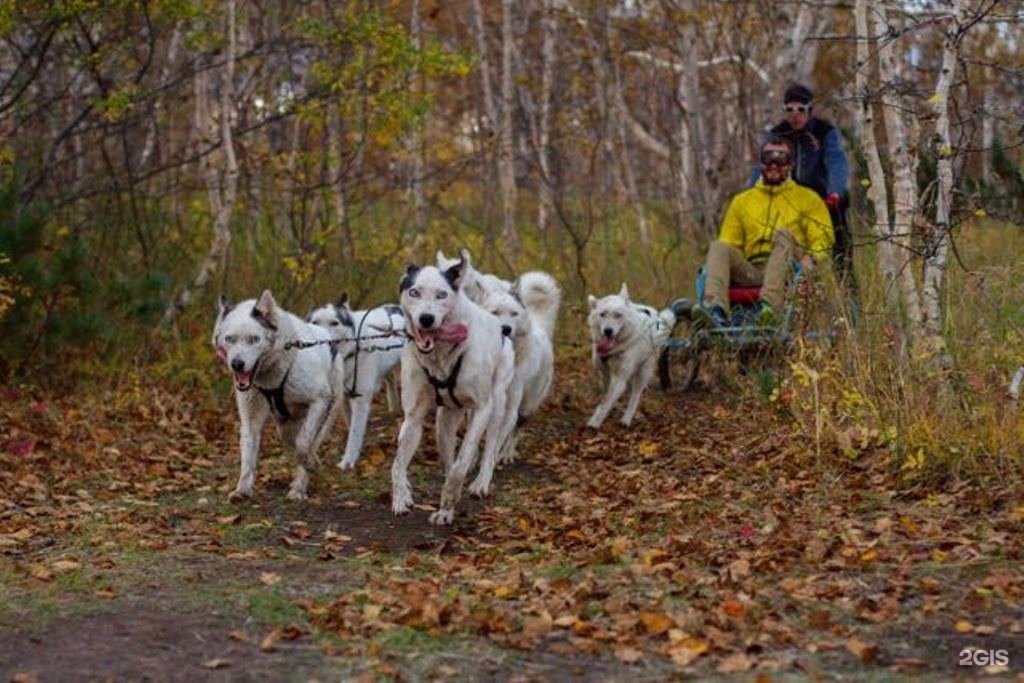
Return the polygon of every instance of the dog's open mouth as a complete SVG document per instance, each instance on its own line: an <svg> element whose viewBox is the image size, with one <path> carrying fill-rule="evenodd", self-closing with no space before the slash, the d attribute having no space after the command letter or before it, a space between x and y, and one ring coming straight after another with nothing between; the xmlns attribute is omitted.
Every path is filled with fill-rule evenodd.
<svg viewBox="0 0 1024 683"><path fill-rule="evenodd" d="M465 340L468 335L468 329L466 325L459 323L449 323L436 328L423 329L414 325L410 326L414 343L419 351L423 353L431 353L437 340L457 344Z"/></svg>
<svg viewBox="0 0 1024 683"><path fill-rule="evenodd" d="M253 386L253 378L255 374L258 366L258 362L247 372L231 371L233 372L235 388L239 391L245 392Z"/></svg>
<svg viewBox="0 0 1024 683"><path fill-rule="evenodd" d="M596 350L598 355L605 356L609 355L615 347L616 339L613 337L602 336L596 344Z"/></svg>
<svg viewBox="0 0 1024 683"><path fill-rule="evenodd" d="M234 372L235 388L240 391L247 391L252 385L252 372L246 373Z"/></svg>

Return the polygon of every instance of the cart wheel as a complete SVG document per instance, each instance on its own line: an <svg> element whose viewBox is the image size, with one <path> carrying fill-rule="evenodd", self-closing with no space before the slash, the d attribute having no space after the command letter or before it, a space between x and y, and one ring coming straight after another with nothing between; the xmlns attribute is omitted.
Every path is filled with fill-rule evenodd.
<svg viewBox="0 0 1024 683"><path fill-rule="evenodd" d="M672 349L667 348L662 351L658 361L658 371L661 388L666 391L675 386L681 392L685 392L691 389L696 379L699 367L699 353L692 349L676 350L673 357Z"/></svg>

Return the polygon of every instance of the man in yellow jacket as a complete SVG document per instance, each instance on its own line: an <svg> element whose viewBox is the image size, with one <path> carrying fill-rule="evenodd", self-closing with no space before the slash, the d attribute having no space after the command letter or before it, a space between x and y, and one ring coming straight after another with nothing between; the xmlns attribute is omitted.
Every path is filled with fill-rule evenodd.
<svg viewBox="0 0 1024 683"><path fill-rule="evenodd" d="M775 312L782 309L791 262L799 258L806 273L814 265L827 265L834 239L834 234L827 206L816 192L799 185L790 178L793 152L789 142L782 138L771 138L762 145L759 156L761 177L753 187L734 196L723 219L718 240L710 244L706 262L706 279L703 301L694 310L697 325L727 325L729 306L728 289L730 284L761 287L762 310L758 317L759 324L774 324Z"/></svg>

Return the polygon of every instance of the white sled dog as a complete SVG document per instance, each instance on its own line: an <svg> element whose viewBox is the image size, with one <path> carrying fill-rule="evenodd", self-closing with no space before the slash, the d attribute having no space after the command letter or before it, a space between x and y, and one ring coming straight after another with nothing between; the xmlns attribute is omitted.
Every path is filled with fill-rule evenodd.
<svg viewBox="0 0 1024 683"><path fill-rule="evenodd" d="M406 471L421 439L424 421L436 405L435 431L438 449L446 474L439 507L429 518L432 524L450 524L466 477L475 463L480 442L486 433L484 458L493 462L501 443L500 429L505 415L507 391L513 375L514 355L511 343L502 335L499 321L467 298L462 289L464 263L460 260L443 272L434 266L421 267L410 264L400 284L400 302L412 341L404 350L401 363L401 394L404 417L399 434L396 458L392 470L392 507L396 514L406 513L414 502ZM466 416L469 421L454 461L458 428Z"/></svg>
<svg viewBox="0 0 1024 683"><path fill-rule="evenodd" d="M651 307L630 302L627 285L623 283L619 293L598 299L588 295L590 311L588 320L593 344L593 360L602 377L605 387L605 395L586 425L597 430L628 386L631 393L620 422L627 427L632 422L642 394L654 374L658 358L675 323L675 314L669 309L659 311Z"/></svg>
<svg viewBox="0 0 1024 683"><path fill-rule="evenodd" d="M305 500L309 478L308 469L317 464L317 450L336 419L344 386L343 364L335 362L327 331L309 323L279 307L268 289L257 298L232 305L222 295L212 340L217 354L233 374L236 402L239 414L241 463L239 481L229 497L233 503L252 495L263 427L271 413L275 417L282 442L295 451L297 459L296 471L288 493L289 500ZM305 348L293 346L289 342L320 342Z"/></svg>
<svg viewBox="0 0 1024 683"><path fill-rule="evenodd" d="M463 248L459 252L459 258L449 258L439 249L436 254L436 267L443 272L455 265L461 263L463 284L461 288L469 299L475 303L482 304L490 294L501 292L510 293L514 284L492 274L478 272L472 264L470 253L467 249Z"/></svg>
<svg viewBox="0 0 1024 683"><path fill-rule="evenodd" d="M389 304L370 309L351 311L346 294L337 302L314 310L307 317L308 322L326 329L337 343L336 353L344 365L345 386L342 413L349 427L344 455L337 464L342 470L354 468L360 457L373 399L380 388L384 384L389 411L398 408L397 368L405 343L405 319L399 306Z"/></svg>
<svg viewBox="0 0 1024 683"><path fill-rule="evenodd" d="M505 422L503 426L503 445L498 459L503 462L513 461L515 454L517 428L525 419L534 414L551 390L553 379L554 354L552 340L562 292L554 278L545 272L532 271L521 275L513 285L511 293L493 292L486 297L482 307L499 319L502 326L502 333L512 339L515 356L514 372L508 395ZM495 464L484 461L479 477L488 483ZM484 494L488 492L486 488L476 493Z"/></svg>

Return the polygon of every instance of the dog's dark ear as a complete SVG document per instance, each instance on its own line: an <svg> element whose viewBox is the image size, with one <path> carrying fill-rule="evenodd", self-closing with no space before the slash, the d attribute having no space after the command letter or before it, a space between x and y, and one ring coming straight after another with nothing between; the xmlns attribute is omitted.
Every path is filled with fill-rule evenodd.
<svg viewBox="0 0 1024 683"><path fill-rule="evenodd" d="M335 306L334 309L340 323L345 326L352 328L356 327L355 326L354 320L347 305L340 306Z"/></svg>
<svg viewBox="0 0 1024 683"><path fill-rule="evenodd" d="M458 290L461 284L463 276L469 265L468 260L468 252L464 249L460 251L460 260L451 266L442 273L453 290Z"/></svg>
<svg viewBox="0 0 1024 683"><path fill-rule="evenodd" d="M226 316L234 307L229 301L225 295L221 293L218 303L218 320L223 320Z"/></svg>
<svg viewBox="0 0 1024 683"><path fill-rule="evenodd" d="M349 298L347 293L342 293L338 300L334 304L335 308L348 308Z"/></svg>
<svg viewBox="0 0 1024 683"><path fill-rule="evenodd" d="M521 296L521 281L517 278L512 284L509 290L510 295L521 305L525 306Z"/></svg>
<svg viewBox="0 0 1024 683"><path fill-rule="evenodd" d="M258 298L251 314L260 324L274 331L278 330L278 310L277 305L269 289L266 289Z"/></svg>
<svg viewBox="0 0 1024 683"><path fill-rule="evenodd" d="M405 273L402 278L399 285L399 295L411 287L416 275L422 267L411 263L407 265Z"/></svg>

